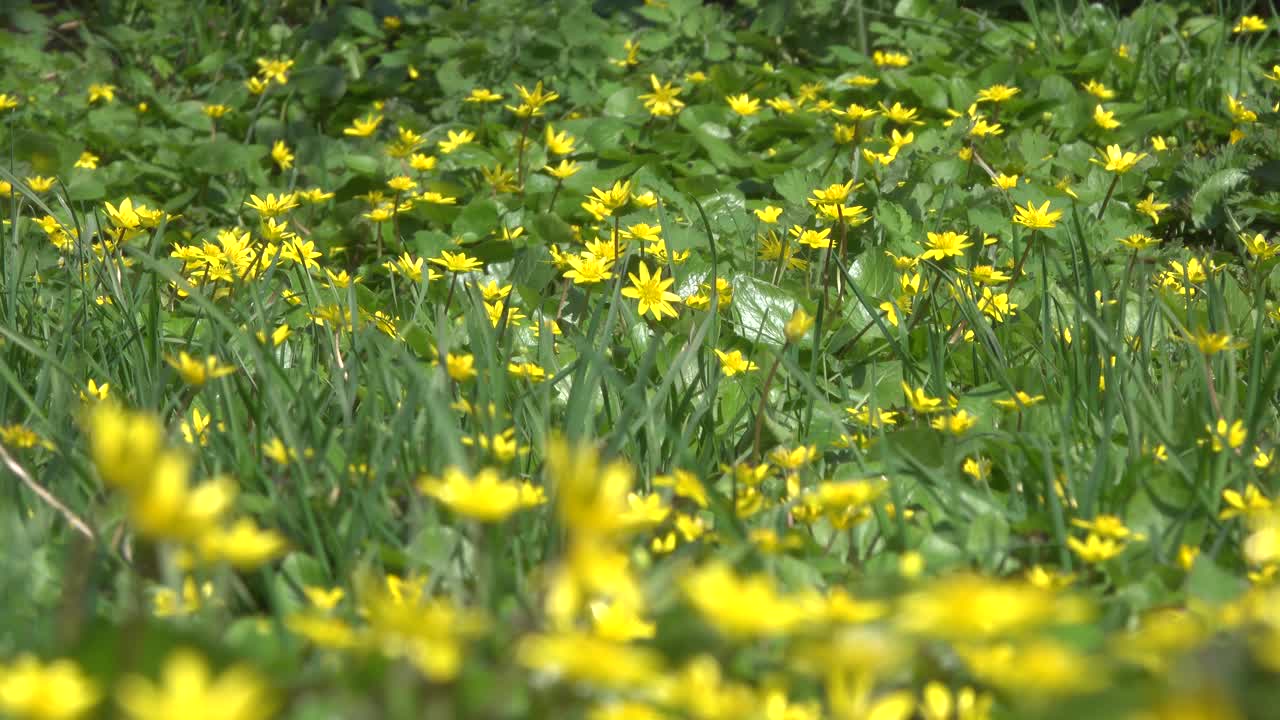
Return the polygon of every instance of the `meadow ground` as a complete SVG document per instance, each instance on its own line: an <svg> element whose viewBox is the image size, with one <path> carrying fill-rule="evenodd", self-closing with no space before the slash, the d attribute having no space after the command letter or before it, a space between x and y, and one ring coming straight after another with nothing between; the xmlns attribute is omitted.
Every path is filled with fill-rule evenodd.
<svg viewBox="0 0 1280 720"><path fill-rule="evenodd" d="M1240 4L1144 3L1127 13L1063 2L960 9L926 0L775 2L411 2L328 3L119 0L64 10L12 1L0 50L0 715L17 718L503 718L845 720L1088 718L1215 720L1275 717L1280 659L1280 507L1274 507L1279 399L1280 42L1274 17Z"/></svg>

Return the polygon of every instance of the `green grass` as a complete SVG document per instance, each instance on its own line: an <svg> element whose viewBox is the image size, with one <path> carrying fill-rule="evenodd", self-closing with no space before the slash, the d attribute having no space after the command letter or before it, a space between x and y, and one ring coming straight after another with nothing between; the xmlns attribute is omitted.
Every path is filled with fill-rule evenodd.
<svg viewBox="0 0 1280 720"><path fill-rule="evenodd" d="M924 2L630 3L199 3L136 0L58 12L38 3L15 8L0 39L0 478L0 716L161 718L206 706L211 717L722 718L1045 718L1268 717L1280 654L1276 433L1280 394L1276 281L1280 192L1275 29L1233 30L1263 6L1144 3L1127 14L1066 2L966 8ZM157 709L140 689L204 662L225 681ZM641 264L672 279L674 317L641 316L630 292ZM565 258L589 252L613 260L610 278L575 285ZM675 83L682 105L666 116L645 106L657 83ZM180 352L230 371L200 384L180 368ZM628 182L627 202L596 218L584 203ZM269 225L253 205L270 193L299 202ZM514 108L535 84L559 95L526 118ZM1111 145L1146 156L1116 173L1099 153ZM1057 218L1036 229L1013 218L1048 201ZM949 230L968 243L945 257L922 257ZM638 224L660 225L663 245L622 237ZM828 218L813 198L854 181ZM729 375L717 352L739 351L755 368ZM547 149L547 127L575 138L564 156ZM944 713L940 698L968 693L976 709ZM448 271L445 250L477 261L474 272ZM742 117L725 100L746 92L760 111ZM546 170L564 158L582 166L563 180ZM995 85L1019 89L1002 101L977 101ZM105 400L86 398L88 380L111 385ZM481 87L503 96L497 103L466 100ZM1120 241L1140 233L1154 240L1136 251ZM86 684L54 686L58 667ZM130 219L124 201L160 212ZM382 116L367 136L352 123Z"/></svg>

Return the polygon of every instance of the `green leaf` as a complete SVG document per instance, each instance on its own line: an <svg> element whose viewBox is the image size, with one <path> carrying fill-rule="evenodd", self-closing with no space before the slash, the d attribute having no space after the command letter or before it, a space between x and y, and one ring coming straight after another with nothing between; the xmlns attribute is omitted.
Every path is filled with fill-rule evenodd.
<svg viewBox="0 0 1280 720"><path fill-rule="evenodd" d="M786 339L782 329L796 307L796 301L779 287L746 274L736 274L731 281L734 291L733 307L736 311L740 322L737 332L742 338L781 347Z"/></svg>
<svg viewBox="0 0 1280 720"><path fill-rule="evenodd" d="M1238 597L1247 589L1248 583L1242 578L1225 570L1214 562L1212 558L1202 555L1197 558L1187 579L1187 591L1193 597L1217 605L1228 603Z"/></svg>
<svg viewBox="0 0 1280 720"><path fill-rule="evenodd" d="M1244 171L1236 168L1229 168L1215 173L1202 183L1193 194L1191 200L1191 214L1193 222L1199 226L1204 226L1207 218L1225 196L1237 186L1247 180L1248 176Z"/></svg>
<svg viewBox="0 0 1280 720"><path fill-rule="evenodd" d="M477 239L489 236L498 225L499 213L496 203L489 198L479 197L465 207L455 220L452 229L455 236L470 236Z"/></svg>
<svg viewBox="0 0 1280 720"><path fill-rule="evenodd" d="M788 204L796 206L803 206L811 190L818 182L817 172L798 168L794 168L785 172L774 180L774 188L778 193Z"/></svg>
<svg viewBox="0 0 1280 720"><path fill-rule="evenodd" d="M66 187L69 200L79 201L98 200L105 197L106 191L104 184L92 175L78 175L68 182Z"/></svg>
<svg viewBox="0 0 1280 720"><path fill-rule="evenodd" d="M944 113L949 106L948 96L945 88L937 80L924 76L915 76L907 79L905 83L925 107Z"/></svg>
<svg viewBox="0 0 1280 720"><path fill-rule="evenodd" d="M344 164L350 169L355 172L362 175L370 176L378 174L379 164L377 159L366 155L348 155L343 158Z"/></svg>
<svg viewBox="0 0 1280 720"><path fill-rule="evenodd" d="M899 205L890 201L881 201L876 213L876 219L884 227L886 235L892 239L908 243L917 241L916 232L912 218L906 209Z"/></svg>
<svg viewBox="0 0 1280 720"><path fill-rule="evenodd" d="M212 175L221 175L247 169L267 155L267 148L260 145L245 145L227 138L218 138L213 140L196 144L186 157L186 164L196 171Z"/></svg>

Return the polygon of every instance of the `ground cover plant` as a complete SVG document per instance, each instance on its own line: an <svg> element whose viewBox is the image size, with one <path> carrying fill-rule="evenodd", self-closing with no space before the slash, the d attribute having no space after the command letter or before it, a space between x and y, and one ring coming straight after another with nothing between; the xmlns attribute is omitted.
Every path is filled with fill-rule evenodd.
<svg viewBox="0 0 1280 720"><path fill-rule="evenodd" d="M1120 13L1102 6L844 2L408 2L340 3L129 0L68 9L17 3L0 38L0 546L0 715L18 718L477 718L706 719L1271 718L1280 663L1280 508L1275 508L1280 313L1274 270L1280 256L1280 41L1267 8L1147 2Z"/></svg>

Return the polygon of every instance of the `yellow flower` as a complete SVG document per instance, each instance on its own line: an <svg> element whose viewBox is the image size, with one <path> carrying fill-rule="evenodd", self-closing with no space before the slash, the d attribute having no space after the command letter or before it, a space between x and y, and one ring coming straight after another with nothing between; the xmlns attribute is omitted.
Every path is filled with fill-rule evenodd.
<svg viewBox="0 0 1280 720"><path fill-rule="evenodd" d="M162 672L162 682L158 685L145 678L135 675L126 676L118 685L116 700L126 716L134 720L168 720L179 717L189 717L197 707L202 715L227 720L265 720L273 715L276 705L268 686L247 666L234 666L213 677L204 658L193 650L181 649L169 654Z"/></svg>
<svg viewBox="0 0 1280 720"><path fill-rule="evenodd" d="M472 272L483 267L483 263L477 259L469 256L464 252L453 253L442 249L440 258L430 258L429 262L438 266L442 267L451 272L462 274Z"/></svg>
<svg viewBox="0 0 1280 720"><path fill-rule="evenodd" d="M1074 518L1070 521L1073 526L1087 530L1092 534L1104 538L1109 538L1117 540L1130 540L1141 541L1146 539L1144 534L1132 532L1119 516L1107 514L1098 514L1091 520Z"/></svg>
<svg viewBox="0 0 1280 720"><path fill-rule="evenodd" d="M146 482L153 466L163 448L164 428L156 418L148 414L126 411L110 403L101 403L94 406L88 417L88 426L90 442L90 454L97 469L105 484L123 489L136 487Z"/></svg>
<svg viewBox="0 0 1280 720"><path fill-rule="evenodd" d="M542 82L538 81L532 91L517 83L515 87L523 102L518 107L506 106L506 108L514 113L519 117L529 117L540 116L542 108L560 97L558 93L553 91L544 91Z"/></svg>
<svg viewBox="0 0 1280 720"><path fill-rule="evenodd" d="M294 193L281 194L278 198L275 194L268 193L265 198L261 198L255 194L251 194L250 199L243 204L250 207L263 218L275 217L287 211L298 207Z"/></svg>
<svg viewBox="0 0 1280 720"><path fill-rule="evenodd" d="M1158 152L1164 152L1168 150L1168 145L1165 138L1157 135L1151 138L1151 144L1154 151Z"/></svg>
<svg viewBox="0 0 1280 720"><path fill-rule="evenodd" d="M1133 250L1138 251L1160 244L1160 240L1141 233L1136 233L1120 239L1118 242L1127 247Z"/></svg>
<svg viewBox="0 0 1280 720"><path fill-rule="evenodd" d="M44 193L49 191L57 182L56 177L48 177L38 175L24 178L24 180L31 190L37 193Z"/></svg>
<svg viewBox="0 0 1280 720"><path fill-rule="evenodd" d="M1002 173L998 173L994 179L993 177L993 185L1001 189L1007 190L1016 188L1019 179L1019 175L1006 175Z"/></svg>
<svg viewBox="0 0 1280 720"><path fill-rule="evenodd" d="M458 382L464 382L475 377L477 373L474 367L474 356L471 354L462 354L446 353L446 370L450 378Z"/></svg>
<svg viewBox="0 0 1280 720"><path fill-rule="evenodd" d="M683 89L674 85L674 83L661 83L656 76L651 74L650 79L652 92L639 95L638 98L642 101L645 108L655 117L669 117L680 111L686 104L677 97Z"/></svg>
<svg viewBox="0 0 1280 720"><path fill-rule="evenodd" d="M796 104L791 99L784 97L769 98L764 102L780 114L793 114L796 110Z"/></svg>
<svg viewBox="0 0 1280 720"><path fill-rule="evenodd" d="M1264 235L1259 232L1250 237L1247 233L1241 233L1240 238L1246 250L1256 261L1260 262L1268 260L1280 254L1280 244L1273 244L1269 243Z"/></svg>
<svg viewBox="0 0 1280 720"><path fill-rule="evenodd" d="M579 255L568 256L567 261L571 268L564 273L564 277L582 285L598 283L613 277L611 270L613 264L612 260L596 256L590 253L583 253Z"/></svg>
<svg viewBox="0 0 1280 720"><path fill-rule="evenodd" d="M626 181L615 181L611 187L605 190L592 186L593 197L587 198L600 204L611 212L623 208L631 199L631 181Z"/></svg>
<svg viewBox="0 0 1280 720"><path fill-rule="evenodd" d="M7 93L0 93L0 112L16 108L19 104L18 98Z"/></svg>
<svg viewBox="0 0 1280 720"><path fill-rule="evenodd" d="M1200 548L1185 544L1181 544L1178 549L1177 560L1178 565L1186 572L1190 572L1194 564L1200 553Z"/></svg>
<svg viewBox="0 0 1280 720"><path fill-rule="evenodd" d="M1109 100L1115 98L1115 93L1100 82L1094 80L1090 80L1081 85L1087 92L1102 100Z"/></svg>
<svg viewBox="0 0 1280 720"><path fill-rule="evenodd" d="M629 642L634 640L654 638L656 631L655 623L644 620L633 603L619 600L608 602L595 602L590 605L593 629L598 637L617 642Z"/></svg>
<svg viewBox="0 0 1280 720"><path fill-rule="evenodd" d="M475 138L475 133L469 130L454 131L452 130L447 131L447 139L438 142L441 153L450 154L463 145L471 143Z"/></svg>
<svg viewBox="0 0 1280 720"><path fill-rule="evenodd" d="M949 415L938 417L931 421L931 425L934 429L946 431L954 435L961 435L971 429L977 424L978 418L972 414L963 409Z"/></svg>
<svg viewBox="0 0 1280 720"><path fill-rule="evenodd" d="M979 309L997 323L1002 322L1015 313L1018 305L1012 302L1008 293L995 293L988 287L982 287L982 294L977 303Z"/></svg>
<svg viewBox="0 0 1280 720"><path fill-rule="evenodd" d="M503 96L493 92L487 88L473 88L464 101L470 103L491 103L501 101Z"/></svg>
<svg viewBox="0 0 1280 720"><path fill-rule="evenodd" d="M1025 695L1043 701L1054 696L1078 694L1099 689L1105 685L1106 672L1096 658L1088 657L1072 647L1055 640L1040 638L1014 644L1009 642L963 648L960 653L975 677L1008 693Z"/></svg>
<svg viewBox="0 0 1280 720"><path fill-rule="evenodd" d="M1219 418L1215 425L1206 425L1206 429L1210 435L1213 452L1221 452L1225 449L1238 450L1247 439L1248 431L1241 420L1236 420L1230 423L1223 418Z"/></svg>
<svg viewBox="0 0 1280 720"><path fill-rule="evenodd" d="M1119 146L1113 144L1106 147L1105 151L1098 151L1103 159L1091 158L1089 162L1103 166L1106 171L1121 174L1128 172L1141 160L1146 157L1146 153L1136 154L1132 152L1122 152Z"/></svg>
<svg viewBox="0 0 1280 720"><path fill-rule="evenodd" d="M1208 331L1203 328L1197 328L1192 334L1185 336L1186 340L1194 345L1206 356L1211 356L1223 351L1239 349L1245 346L1243 342L1236 340L1228 333L1220 333Z"/></svg>
<svg viewBox="0 0 1280 720"><path fill-rule="evenodd" d="M86 714L99 700L100 692L94 682L82 672L74 660L60 659L44 663L31 655L23 654L10 664L0 664L0 711L8 716L33 720L73 720Z"/></svg>
<svg viewBox="0 0 1280 720"><path fill-rule="evenodd" d="M455 205L458 198L450 196L446 196L441 193L433 191L427 191L418 196L418 200L431 204L448 205Z"/></svg>
<svg viewBox="0 0 1280 720"><path fill-rule="evenodd" d="M92 170L97 169L100 157L86 150L82 152L78 159L74 164L74 167L79 168Z"/></svg>
<svg viewBox="0 0 1280 720"><path fill-rule="evenodd" d="M905 596L899 606L898 623L907 631L932 637L962 641L992 639L1017 634L1048 625L1082 620L1089 615L1089 608L1073 598L1064 597L1053 591L1022 580L989 578L966 573L941 578Z"/></svg>
<svg viewBox="0 0 1280 720"><path fill-rule="evenodd" d="M638 194L633 194L631 198L632 203L639 207L647 209L655 207L659 200L653 191L646 191Z"/></svg>
<svg viewBox="0 0 1280 720"><path fill-rule="evenodd" d="M917 119L918 109L905 106L898 102L894 102L892 106L887 107L882 103L879 104L882 113L891 121L899 125L906 125L911 124L920 125L924 123Z"/></svg>
<svg viewBox="0 0 1280 720"><path fill-rule="evenodd" d="M426 155L422 153L412 153L410 157L410 166L414 171L423 172L431 170L435 168L438 162L437 157Z"/></svg>
<svg viewBox="0 0 1280 720"><path fill-rule="evenodd" d="M94 379L90 378L87 382L86 389L80 392L80 398L82 402L98 402L106 400L108 396L110 388L110 383L105 383L98 385Z"/></svg>
<svg viewBox="0 0 1280 720"><path fill-rule="evenodd" d="M650 311L656 320L662 320L664 315L677 316L677 312L671 303L680 300L679 296L666 290L674 283L674 278L662 279L660 266L651 276L645 263L642 260L639 264L639 275L628 273L633 286L622 288L621 295L638 300L638 311L641 317Z"/></svg>
<svg viewBox="0 0 1280 720"><path fill-rule="evenodd" d="M383 116L371 114L362 119L355 119L350 126L343 129L343 134L348 136L357 137L368 137L372 135L383 120Z"/></svg>
<svg viewBox="0 0 1280 720"><path fill-rule="evenodd" d="M902 381L901 386L909 404L915 412L922 414L937 412L943 409L941 399L928 396L923 387L918 389L913 389L906 381Z"/></svg>
<svg viewBox="0 0 1280 720"><path fill-rule="evenodd" d="M442 478L426 477L419 480L418 487L421 492L436 499L455 513L484 522L501 522L523 506L521 485L502 479L497 470L492 468L484 469L472 476L455 467L445 469Z"/></svg>
<svg viewBox="0 0 1280 720"><path fill-rule="evenodd" d="M157 588L153 597L153 614L157 617L176 617L189 615L197 611L204 606L204 601L213 597L213 584L207 581L199 586L192 577L186 576L183 581L180 593L171 588Z"/></svg>
<svg viewBox="0 0 1280 720"><path fill-rule="evenodd" d="M1255 15L1247 15L1242 17L1232 29L1232 32L1236 34L1245 33L1253 33L1266 31L1268 26L1264 19Z"/></svg>
<svg viewBox="0 0 1280 720"><path fill-rule="evenodd" d="M962 463L962 472L979 482L985 481L989 477L991 470L991 461L980 457L978 458L966 457Z"/></svg>
<svg viewBox="0 0 1280 720"><path fill-rule="evenodd" d="M1032 396L1018 389L1014 394L1013 398L993 400L994 404L1006 410L1020 410L1037 404L1045 399L1045 395L1038 395Z"/></svg>
<svg viewBox="0 0 1280 720"><path fill-rule="evenodd" d="M284 58L257 58L256 63L259 69L258 75L266 81L275 82L282 85L287 84L288 80L288 74L295 63L295 60Z"/></svg>
<svg viewBox="0 0 1280 720"><path fill-rule="evenodd" d="M806 335L813 326L815 321L802 307L795 308L791 317L784 326L784 337L788 343L796 343Z"/></svg>
<svg viewBox="0 0 1280 720"><path fill-rule="evenodd" d="M976 102L984 102L1001 103L1007 101L1020 92L1019 88L1007 86L1002 84L996 84L982 90L977 94Z"/></svg>
<svg viewBox="0 0 1280 720"><path fill-rule="evenodd" d="M190 421L183 420L180 426L180 431L186 443L193 445L207 446L208 442L207 432L212 420L211 415L201 412L199 408L192 408Z"/></svg>
<svg viewBox="0 0 1280 720"><path fill-rule="evenodd" d="M906 67L910 62L910 57L904 53L893 51L886 51L876 50L873 54L873 63L878 67Z"/></svg>
<svg viewBox="0 0 1280 720"><path fill-rule="evenodd" d="M304 586L303 591L309 602L316 608L327 611L335 608L345 596L345 591L342 587L328 588L317 586Z"/></svg>
<svg viewBox="0 0 1280 720"><path fill-rule="evenodd" d="M1252 465L1259 470L1265 470L1271 467L1275 456L1276 451L1267 452L1255 446L1255 454L1252 461Z"/></svg>
<svg viewBox="0 0 1280 720"><path fill-rule="evenodd" d="M562 159L557 166L546 165L543 169L550 175L562 181L571 177L582 169L582 167L579 162Z"/></svg>
<svg viewBox="0 0 1280 720"><path fill-rule="evenodd" d="M730 95L725 98L732 111L743 117L754 115L760 111L760 103L758 99L753 99L748 94L744 93L736 96Z"/></svg>
<svg viewBox="0 0 1280 720"><path fill-rule="evenodd" d="M670 487L676 496L689 499L699 506L704 508L708 506L708 497L705 487L695 474L686 470L676 469L669 475L660 475L652 477L652 484L656 487Z"/></svg>
<svg viewBox="0 0 1280 720"><path fill-rule="evenodd" d="M1089 533L1085 541L1081 541L1077 538L1071 537L1067 539L1067 545L1070 550L1080 557L1082 561L1091 564L1099 563L1113 558L1124 552L1125 544L1112 538L1104 538L1094 533Z"/></svg>
<svg viewBox="0 0 1280 720"><path fill-rule="evenodd" d="M576 139L564 131L557 133L554 130L552 124L548 123L545 130L545 140L548 152L554 155L567 155L574 152L575 148Z"/></svg>
<svg viewBox="0 0 1280 720"><path fill-rule="evenodd" d="M255 96L261 95L270 86L270 81L257 77L251 77L244 81L244 84L249 93Z"/></svg>
<svg viewBox="0 0 1280 720"><path fill-rule="evenodd" d="M754 210L753 212L761 222L768 224L772 224L776 223L783 209L771 205L764 208Z"/></svg>
<svg viewBox="0 0 1280 720"><path fill-rule="evenodd" d="M950 257L963 255L965 249L973 245L967 242L969 236L951 231L941 233L927 232L928 241L926 245L927 249L920 257L927 260L929 259L940 260Z"/></svg>
<svg viewBox="0 0 1280 720"><path fill-rule="evenodd" d="M749 372L759 369L757 364L744 358L741 351L734 350L727 353L715 348L715 353L720 360L723 374L728 378L736 374Z"/></svg>
<svg viewBox="0 0 1280 720"><path fill-rule="evenodd" d="M1121 123L1114 119L1114 111L1105 111L1102 105L1098 104L1095 108L1093 115L1094 122L1100 127L1106 130L1110 130L1120 127Z"/></svg>
<svg viewBox="0 0 1280 720"><path fill-rule="evenodd" d="M797 238L797 242L801 245L807 246L817 250L831 247L831 237L830 239L831 228L824 228L821 230L813 230L805 229L798 225L795 225L789 230L789 234L793 237Z"/></svg>
<svg viewBox="0 0 1280 720"><path fill-rule="evenodd" d="M93 104L101 100L109 103L114 101L116 86L109 84L94 83L89 85L88 92L89 98L88 100L89 104Z"/></svg>
<svg viewBox="0 0 1280 720"><path fill-rule="evenodd" d="M208 562L225 562L240 570L252 570L283 554L287 544L284 538L276 531L260 529L250 518L240 518L228 528L216 528L201 535L198 540L201 556Z"/></svg>
<svg viewBox="0 0 1280 720"><path fill-rule="evenodd" d="M979 264L967 269L959 269L960 274L967 274L975 284L982 285L995 285L1009 281L1012 277L1001 270L989 265L983 265Z"/></svg>
<svg viewBox="0 0 1280 720"><path fill-rule="evenodd" d="M1062 211L1049 211L1050 202L1046 200L1038 209L1030 200L1025 208L1015 205L1015 215L1012 222L1033 229L1051 229L1056 226L1057 221L1062 217Z"/></svg>
<svg viewBox="0 0 1280 720"><path fill-rule="evenodd" d="M190 483L191 461L178 451L160 452L144 481L129 489L129 519L138 533L151 538L188 542L203 537L215 528L230 507L236 493L235 483L223 476L192 487Z"/></svg>
<svg viewBox="0 0 1280 720"><path fill-rule="evenodd" d="M144 227L154 227L165 214L160 211L154 211L141 204L135 206L130 198L126 197L120 203L118 208L109 202L104 203L104 210L112 224L119 230L126 231L123 237L127 239L134 236L134 231Z"/></svg>
<svg viewBox="0 0 1280 720"><path fill-rule="evenodd" d="M1251 520L1262 518L1271 511L1272 504L1270 498L1262 494L1257 485L1252 483L1245 487L1243 495L1234 488L1230 488L1222 490L1222 500L1228 505L1216 516L1221 520L1228 520L1242 516Z"/></svg>
<svg viewBox="0 0 1280 720"><path fill-rule="evenodd" d="M898 412L876 408L873 415L870 405L865 405L859 408L849 407L845 409L854 422L865 427L875 428L896 425L898 421Z"/></svg>
<svg viewBox="0 0 1280 720"><path fill-rule="evenodd" d="M771 578L765 575L742 577L737 575L725 564L716 562L687 573L680 584L686 596L702 616L719 631L730 636L746 638L773 636L788 633L805 621L807 613L800 602L780 594Z"/></svg>
<svg viewBox="0 0 1280 720"><path fill-rule="evenodd" d="M984 119L980 118L975 120L969 131L969 135L980 138L990 136L997 136L1003 134L1003 127L998 123L990 123Z"/></svg>
<svg viewBox="0 0 1280 720"><path fill-rule="evenodd" d="M283 140L277 140L273 145L271 152L273 160L281 170L287 170L292 167L295 157Z"/></svg>
<svg viewBox="0 0 1280 720"><path fill-rule="evenodd" d="M835 114L855 122L869 119L878 114L878 111L872 108L868 108L856 103L852 103L844 110L835 110Z"/></svg>
<svg viewBox="0 0 1280 720"><path fill-rule="evenodd" d="M662 677L662 657L653 650L643 646L613 641L580 631L571 630L558 634L530 634L522 638L516 650L516 659L521 665L548 675L605 689L650 688ZM621 720L634 720L629 714Z"/></svg>
<svg viewBox="0 0 1280 720"><path fill-rule="evenodd" d="M166 362L178 371L184 382L194 387L201 387L209 380L215 379L229 375L235 372L236 368L232 366L222 365L219 359L215 356L209 355L202 361L193 358L187 352L181 351L177 358L167 357Z"/></svg>

